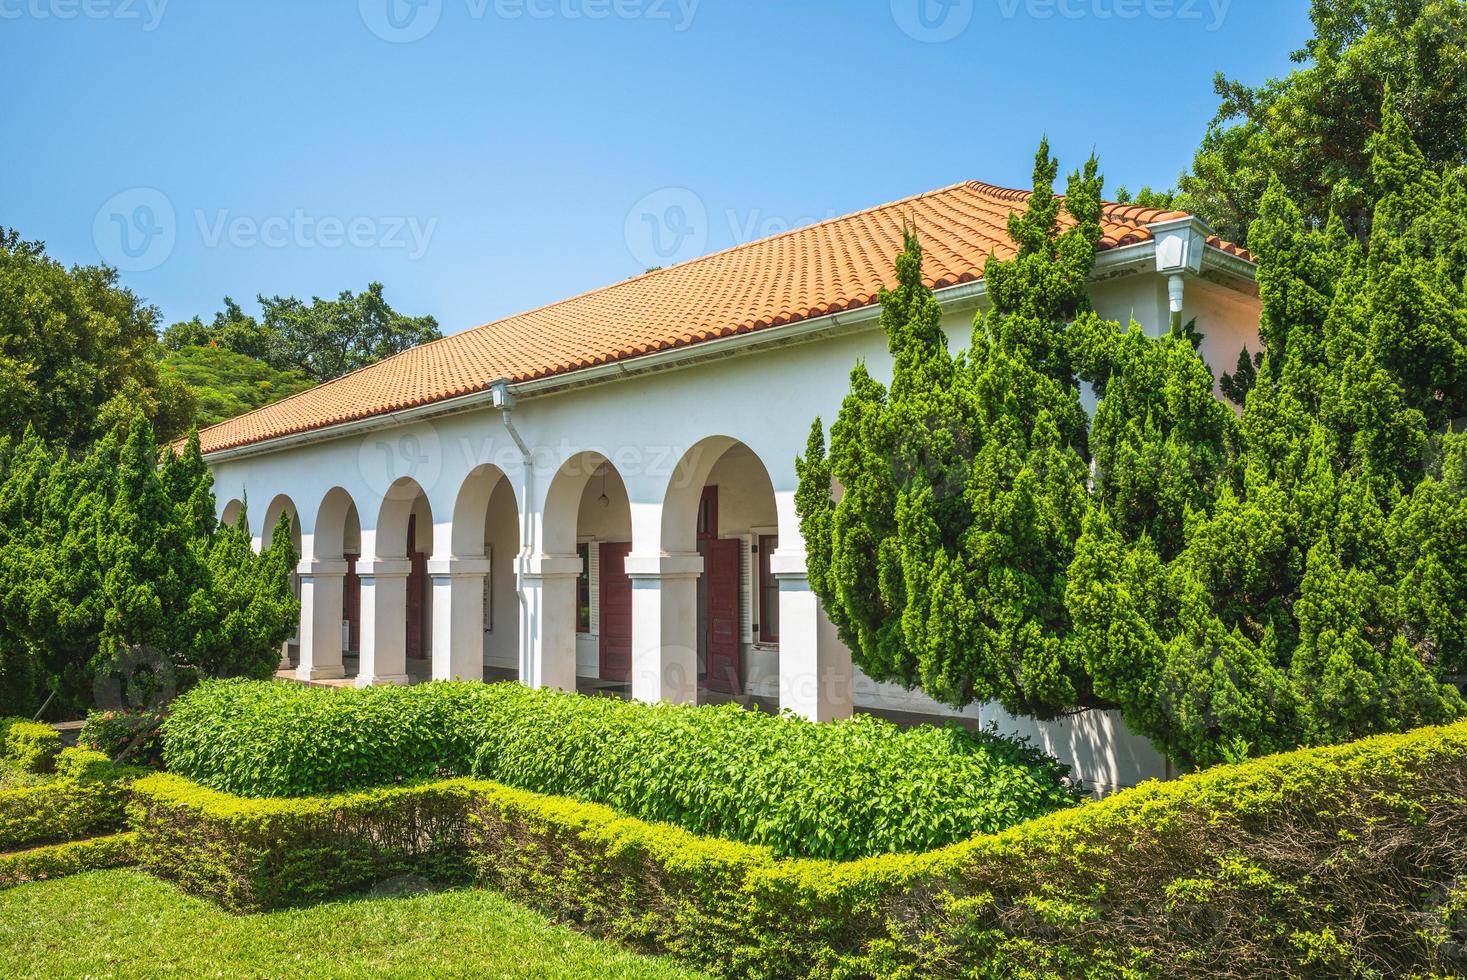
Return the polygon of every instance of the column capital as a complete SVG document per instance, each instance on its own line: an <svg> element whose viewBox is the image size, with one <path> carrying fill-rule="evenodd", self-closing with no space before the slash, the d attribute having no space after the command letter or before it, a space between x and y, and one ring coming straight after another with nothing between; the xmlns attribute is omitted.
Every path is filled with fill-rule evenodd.
<svg viewBox="0 0 1467 980"><path fill-rule="evenodd" d="M491 561L487 558L480 556L476 557L454 557L447 559L432 559L427 562L426 571L430 576L439 577L461 576L466 577L488 575L491 570Z"/></svg>
<svg viewBox="0 0 1467 980"><path fill-rule="evenodd" d="M625 560L625 570L628 576L635 580L653 580L697 578L704 572L704 558L696 552L682 552L651 555L629 554Z"/></svg>
<svg viewBox="0 0 1467 980"><path fill-rule="evenodd" d="M582 562L578 555L543 555L521 556L517 562L517 571L521 577L543 579L570 578L578 577L582 571Z"/></svg>
<svg viewBox="0 0 1467 980"><path fill-rule="evenodd" d="M382 578L405 577L411 573L412 563L409 558L372 559L358 560L356 568L357 574L361 577L378 577Z"/></svg>
<svg viewBox="0 0 1467 980"><path fill-rule="evenodd" d="M303 576L315 577L344 576L347 570L347 562L343 559L305 559L300 561L296 569L297 573Z"/></svg>
<svg viewBox="0 0 1467 980"><path fill-rule="evenodd" d="M769 565L771 575L778 579L804 579L808 577L807 562L807 554L803 551L793 551L781 548L776 550L770 554Z"/></svg>

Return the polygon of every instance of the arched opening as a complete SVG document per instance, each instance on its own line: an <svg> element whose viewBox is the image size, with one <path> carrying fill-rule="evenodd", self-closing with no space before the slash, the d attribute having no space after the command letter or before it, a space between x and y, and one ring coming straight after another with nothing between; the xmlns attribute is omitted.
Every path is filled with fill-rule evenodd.
<svg viewBox="0 0 1467 980"><path fill-rule="evenodd" d="M318 512L312 537L311 560L322 564L328 575L334 575L333 567L343 567L340 594L334 589L324 589L318 600L320 605L312 613L324 619L324 629L336 628L340 635L326 646L337 656L326 655L334 663L340 658L341 676L355 677L358 672L362 624L361 585L356 566L361 557L361 523L357 506L349 493L341 487L334 487L324 496Z"/></svg>
<svg viewBox="0 0 1467 980"><path fill-rule="evenodd" d="M632 586L624 565L632 543L631 511L627 490L619 473L605 456L595 451L577 454L561 466L551 484L545 509L544 554L549 557L575 557L578 561L572 596L563 608L548 608L546 628L566 636L573 629L577 685L582 689L629 695L632 669Z"/></svg>
<svg viewBox="0 0 1467 980"><path fill-rule="evenodd" d="M431 650L432 600L427 581L427 562L433 547L433 518L428 499L418 482L405 476L391 484L382 503L374 533L373 575L375 628L369 640L375 643L377 659L369 673L363 663L363 679L370 683L379 681L426 680L430 675L429 654Z"/></svg>
<svg viewBox="0 0 1467 980"><path fill-rule="evenodd" d="M519 650L520 607L517 592L515 560L520 548L520 517L513 486L498 467L484 463L467 476L455 503L450 542L452 565L470 568L469 573L446 585L463 589L464 594L477 591L476 606L463 612L453 610L451 629L463 631L450 639L454 648L463 643L478 643L478 662L485 680L499 681L514 680L520 677ZM468 662L461 650L451 649L446 659L452 664ZM448 668L442 676L456 676L465 673ZM462 595L450 592L455 604ZM471 620L473 629L463 626Z"/></svg>
<svg viewBox="0 0 1467 980"><path fill-rule="evenodd" d="M293 500L287 494L277 494L266 509L261 529L260 551L271 548L276 530L282 515L288 515L292 547L298 557L302 552L302 530L298 510ZM283 643L279 667L280 671L288 671L299 660L300 632L298 625L296 634ZM291 593L298 601L302 596L302 587L299 573L293 570L290 576Z"/></svg>
<svg viewBox="0 0 1467 980"><path fill-rule="evenodd" d="M221 512L220 521L224 525L235 526L239 524L241 517L246 518L242 529L248 534L250 530L243 500L236 498L228 501Z"/></svg>
<svg viewBox="0 0 1467 980"><path fill-rule="evenodd" d="M294 502L288 495L278 494L267 507L261 529L261 549L268 549L272 543L274 534L282 514L288 514L290 522L290 530L293 545L299 555L301 546L301 527L298 511Z"/></svg>
<svg viewBox="0 0 1467 980"><path fill-rule="evenodd" d="M769 562L778 542L778 518L772 482L761 459L744 443L722 436L702 440L687 452L672 476L663 507L662 541L665 552L699 554L704 568L697 581L695 637L700 703L736 702L776 710L779 702L779 588Z"/></svg>

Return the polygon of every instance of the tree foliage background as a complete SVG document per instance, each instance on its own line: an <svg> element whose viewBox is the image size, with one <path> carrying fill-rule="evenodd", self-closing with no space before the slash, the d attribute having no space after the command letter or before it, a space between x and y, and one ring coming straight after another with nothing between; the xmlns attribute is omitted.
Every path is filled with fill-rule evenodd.
<svg viewBox="0 0 1467 980"><path fill-rule="evenodd" d="M258 297L263 315L258 319L247 314L230 297L209 324L198 317L172 325L163 333L161 365L167 375L189 386L198 402L196 423L202 427L227 419L442 336L432 316L412 317L397 312L386 302L382 284L373 282L362 292L343 291L334 301L314 297L309 304L292 297Z"/></svg>
<svg viewBox="0 0 1467 980"><path fill-rule="evenodd" d="M1448 676L1467 673L1467 495L1467 437L1449 432L1467 411L1467 173L1436 168L1411 138L1410 125L1387 95L1368 146L1371 234L1363 245L1340 217L1317 228L1275 179L1249 232L1260 266L1262 358L1227 386L1242 402L1241 417L1214 394L1214 375L1197 353L1197 328L1175 325L1160 338L1098 318L1084 297L1099 235L1100 181L1094 159L1071 177L1063 204L1051 192L1058 166L1040 146L1029 209L1009 220L1017 256L985 267L992 308L977 320L968 352L950 355L935 299L922 280L918 232L909 229L893 289L880 297L894 370L888 389L859 364L826 446L819 419L801 461L798 501L812 584L859 665L873 677L913 685L954 706L994 699L1011 711L1049 718L1083 707L1118 707L1130 726L1186 765L1444 721L1467 710ZM1082 380L1099 398L1092 421L1079 406Z"/></svg>
<svg viewBox="0 0 1467 980"><path fill-rule="evenodd" d="M1366 243L1374 207L1369 140L1382 129L1381 105L1388 88L1394 92L1396 112L1425 159L1437 169L1467 164L1467 3L1462 0L1312 0L1310 13L1315 35L1291 57L1302 67L1283 78L1253 87L1219 73L1214 84L1221 101L1189 171L1180 178L1180 195L1158 195L1146 203L1179 207L1206 218L1226 239L1251 245L1250 228L1259 215L1269 182L1276 178L1306 220L1322 225L1332 216L1340 221L1344 232Z"/></svg>

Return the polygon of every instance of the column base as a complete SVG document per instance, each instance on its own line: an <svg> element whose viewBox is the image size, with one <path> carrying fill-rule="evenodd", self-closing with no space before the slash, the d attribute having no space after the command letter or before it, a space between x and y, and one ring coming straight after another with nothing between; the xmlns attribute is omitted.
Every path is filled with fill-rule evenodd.
<svg viewBox="0 0 1467 980"><path fill-rule="evenodd" d="M301 666L295 670L295 676L298 680L305 681L330 680L345 678L344 666L312 667Z"/></svg>
<svg viewBox="0 0 1467 980"><path fill-rule="evenodd" d="M404 686L410 684L411 680L407 674L374 677L366 676L358 676L355 687L362 688L393 685Z"/></svg>

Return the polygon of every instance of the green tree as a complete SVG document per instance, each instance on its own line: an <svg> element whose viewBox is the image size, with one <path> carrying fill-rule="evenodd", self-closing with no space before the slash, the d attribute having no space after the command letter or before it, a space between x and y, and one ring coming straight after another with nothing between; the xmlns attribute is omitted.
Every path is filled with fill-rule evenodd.
<svg viewBox="0 0 1467 980"><path fill-rule="evenodd" d="M186 431L194 407L187 387L159 374L155 356L157 311L118 284L117 271L105 266L74 266L68 269L46 255L43 243L23 241L16 231L0 228L0 431L17 437L30 424L43 440L81 450L106 431L126 424L134 411L142 411L166 437Z"/></svg>
<svg viewBox="0 0 1467 980"><path fill-rule="evenodd" d="M259 297L263 310L263 327L272 335L272 349L267 361L279 370L294 370L319 383L379 361L415 345L441 338L436 321L432 316L411 317L395 312L384 299L382 283L373 282L362 293L343 291L335 301L314 297L309 305L293 297Z"/></svg>
<svg viewBox="0 0 1467 980"><path fill-rule="evenodd" d="M1382 128L1381 101L1386 90L1395 91L1402 120L1428 163L1439 170L1467 163L1467 17L1465 0L1313 0L1310 13L1315 35L1291 57L1301 66L1287 76L1253 87L1219 74L1214 85L1222 101L1187 174L1183 174L1177 206L1205 217L1225 239L1252 244L1250 229L1271 179L1278 179L1308 221L1321 227L1332 214L1341 219L1346 233L1366 241L1378 191L1373 187L1370 139Z"/></svg>
<svg viewBox="0 0 1467 980"><path fill-rule="evenodd" d="M160 454L147 420L135 416L124 437L109 432L82 458L50 447L32 430L4 457L0 483L0 695L28 714L46 692L54 695L52 715L73 715L92 706L97 684L114 674L133 689L166 679L183 686L200 677L239 674L265 678L273 671L281 644L293 631L299 608L289 589L295 561L288 531L263 556L252 553L246 532L216 526L211 476L193 435L180 455Z"/></svg>
<svg viewBox="0 0 1467 980"><path fill-rule="evenodd" d="M311 387L314 383L298 371L276 369L264 361L215 344L207 344L200 346L185 346L166 352L159 361L163 376L176 379L192 389L197 406L194 422L199 427L205 427L243 414Z"/></svg>
<svg viewBox="0 0 1467 980"><path fill-rule="evenodd" d="M1088 705L1120 708L1129 725L1183 765L1206 765L1247 754L1336 741L1460 717L1467 706L1444 676L1463 667L1467 609L1459 584L1467 573L1467 437L1443 433L1464 410L1460 317L1467 232L1452 175L1434 174L1412 147L1408 128L1388 100L1372 148L1375 197L1370 241L1362 245L1339 220L1312 223L1275 180L1261 202L1251 235L1259 261L1262 358L1245 357L1229 393L1243 402L1241 419L1218 397L1193 324L1152 336L1099 319L1083 298L1096 240L1099 185L1093 162L1073 178L1064 203L1074 221L1062 232L1047 184L1056 172L1042 148L1030 214L1009 221L1018 256L985 271L993 303L965 355L949 356L936 302L921 281L919 244L910 232L897 265L897 288L881 297L894 370L889 391L858 365L826 449L818 419L799 469L798 504L814 587L863 670L957 705L994 698L1009 709L1045 718ZM1078 381L1092 384L1098 403L1088 440Z"/></svg>
<svg viewBox="0 0 1467 980"><path fill-rule="evenodd" d="M1063 578L1084 515L1086 422L1064 333L1067 320L1088 309L1085 284L1099 235L1100 181L1094 160L1071 178L1063 205L1051 188L1058 168L1045 143L1035 159L1035 193L1026 212L1009 220L1018 253L1006 262L990 257L985 274L994 308L975 323L970 351L956 358L949 354L937 302L921 278L921 248L913 228L897 261L896 288L881 292L882 320L894 362L889 392L858 365L832 432L828 459L818 419L800 469L799 509L810 558L811 580L857 663L874 677L916 685L954 706L996 698L1012 710L1051 715L1091 696L1068 643ZM1058 219L1062 205L1073 221L1063 232ZM841 488L840 501L831 501L831 481Z"/></svg>

